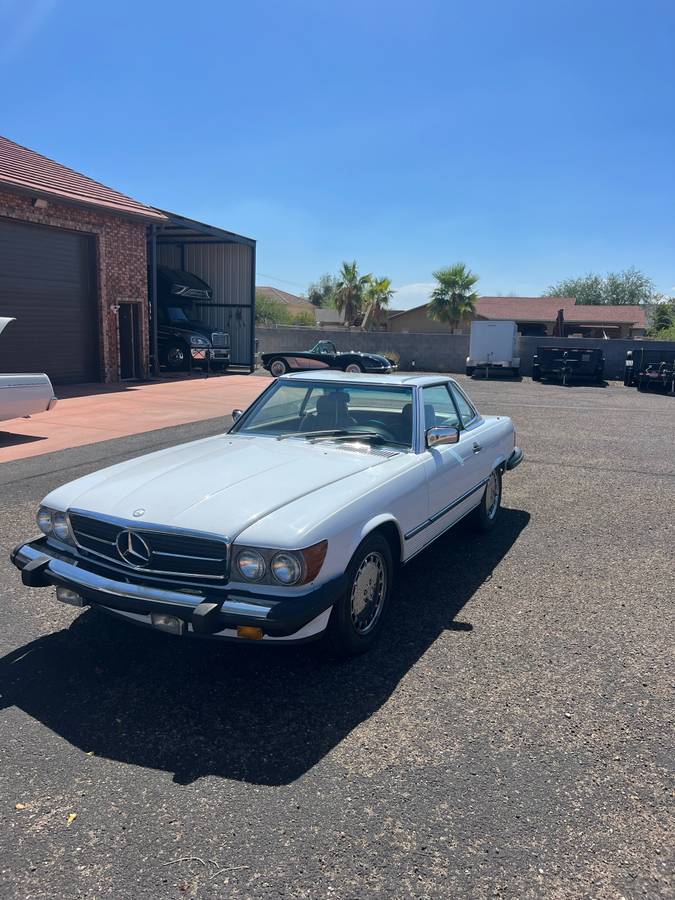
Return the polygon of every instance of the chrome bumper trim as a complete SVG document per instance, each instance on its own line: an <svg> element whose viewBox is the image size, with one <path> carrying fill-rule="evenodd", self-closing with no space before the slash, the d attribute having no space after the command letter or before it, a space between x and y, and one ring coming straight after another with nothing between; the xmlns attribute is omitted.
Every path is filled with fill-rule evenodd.
<svg viewBox="0 0 675 900"><path fill-rule="evenodd" d="M48 563L47 572L73 586L91 590L112 596L183 607L195 608L207 600L202 594L166 590L158 588L120 582L100 576L74 565L52 558ZM229 599L222 602L221 611L225 613L243 614L260 619L268 618L269 608L239 600ZM46 555L28 545L24 545L16 553L16 562L29 562Z"/></svg>
<svg viewBox="0 0 675 900"><path fill-rule="evenodd" d="M510 471L516 468L522 461L524 457L524 454L521 448L515 447L511 455L506 463L506 469Z"/></svg>

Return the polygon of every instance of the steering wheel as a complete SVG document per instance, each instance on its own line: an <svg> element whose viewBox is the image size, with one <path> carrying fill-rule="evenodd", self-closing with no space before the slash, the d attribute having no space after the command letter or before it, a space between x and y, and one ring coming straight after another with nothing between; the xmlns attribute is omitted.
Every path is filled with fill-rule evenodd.
<svg viewBox="0 0 675 900"><path fill-rule="evenodd" d="M376 431L381 434L383 438L390 440L393 442L398 442L398 437L385 423L375 419L368 419L363 424L364 428Z"/></svg>

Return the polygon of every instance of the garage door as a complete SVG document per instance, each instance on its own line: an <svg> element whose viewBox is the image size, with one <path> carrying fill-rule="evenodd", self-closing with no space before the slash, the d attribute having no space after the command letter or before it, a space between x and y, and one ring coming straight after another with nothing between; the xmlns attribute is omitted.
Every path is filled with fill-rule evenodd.
<svg viewBox="0 0 675 900"><path fill-rule="evenodd" d="M14 316L17 321L9 325L0 339L0 372L26 372L45 371L55 383L93 381L100 379L96 295L93 264L93 237L55 228L41 227L0 218L0 316Z"/></svg>

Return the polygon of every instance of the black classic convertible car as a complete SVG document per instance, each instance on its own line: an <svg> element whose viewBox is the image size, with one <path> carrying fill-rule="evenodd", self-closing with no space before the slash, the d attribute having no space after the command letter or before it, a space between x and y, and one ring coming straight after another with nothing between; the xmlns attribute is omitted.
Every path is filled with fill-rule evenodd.
<svg viewBox="0 0 675 900"><path fill-rule="evenodd" d="M261 363L273 376L278 377L290 371L306 371L330 368L352 373L364 372L389 374L398 367L385 356L354 351L338 351L333 342L329 340L320 340L310 351L273 352L261 354Z"/></svg>

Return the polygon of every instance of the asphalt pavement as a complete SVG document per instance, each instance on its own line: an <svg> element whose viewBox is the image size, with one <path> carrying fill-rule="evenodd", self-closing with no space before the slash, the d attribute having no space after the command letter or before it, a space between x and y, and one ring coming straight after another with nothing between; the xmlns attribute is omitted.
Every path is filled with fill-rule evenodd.
<svg viewBox="0 0 675 900"><path fill-rule="evenodd" d="M3 898L182 898L400 897L611 898L672 897L672 667L675 523L675 400L621 387L561 387L523 382L462 380L483 412L512 415L527 460L506 478L500 526L481 538L460 524L401 571L386 634L371 654L345 663L330 662L314 644L299 648L220 645L150 632L59 605L49 590L26 590L7 558L10 547L35 533L34 510L47 490L89 471L140 453L223 430L228 420L209 420L0 465L2 556L0 563L0 893Z"/></svg>

